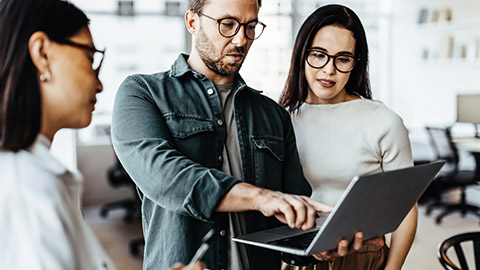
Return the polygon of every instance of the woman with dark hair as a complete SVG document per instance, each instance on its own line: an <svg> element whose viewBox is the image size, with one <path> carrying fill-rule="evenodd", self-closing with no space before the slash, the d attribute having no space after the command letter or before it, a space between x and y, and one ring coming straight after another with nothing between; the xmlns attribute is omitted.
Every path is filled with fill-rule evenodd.
<svg viewBox="0 0 480 270"><path fill-rule="evenodd" d="M357 15L347 7L339 5L328 5L319 8L308 17L300 29L295 42L288 79L278 102L290 112L296 135L298 149L305 176L313 188L312 198L333 205L337 203L352 178L357 175L362 175L408 167L413 165L408 134L401 118L379 101L372 100L368 74L368 49L365 32L361 22ZM360 251L340 258L325 257L320 254L313 256L320 261L313 269L401 269L413 241L417 224L417 206L414 206L397 230L391 234L390 249L386 246L365 245Z"/></svg>
<svg viewBox="0 0 480 270"><path fill-rule="evenodd" d="M0 249L0 269L114 269L113 265L92 232L83 220L80 205L82 183L81 178L68 170L49 153L49 148L55 134L60 128L81 128L89 125L96 100L96 94L102 91L102 84L97 78L104 52L95 48L88 26L89 20L84 13L70 3L57 0L0 0L0 225L0 238L2 242Z"/></svg>
<svg viewBox="0 0 480 270"><path fill-rule="evenodd" d="M82 177L69 171L49 153L49 148L56 132L62 128L83 128L90 123L97 95L103 88L98 76L105 52L95 48L88 25L90 21L81 10L66 1L54 0L0 0L0 209L0 269L46 269L51 270L80 269L115 269L113 264L83 219L80 206L82 186ZM205 266L201 261L189 266L177 264L171 270L200 270Z"/></svg>

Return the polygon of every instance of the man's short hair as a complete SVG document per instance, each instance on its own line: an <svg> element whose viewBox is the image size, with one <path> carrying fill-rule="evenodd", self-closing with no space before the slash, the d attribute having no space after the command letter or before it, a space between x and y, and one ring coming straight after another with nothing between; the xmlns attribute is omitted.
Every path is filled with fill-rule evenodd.
<svg viewBox="0 0 480 270"><path fill-rule="evenodd" d="M211 0L188 0L188 9L194 12L200 12L205 4L208 2L206 1L213 1ZM258 6L261 7L261 4L262 0L258 0Z"/></svg>

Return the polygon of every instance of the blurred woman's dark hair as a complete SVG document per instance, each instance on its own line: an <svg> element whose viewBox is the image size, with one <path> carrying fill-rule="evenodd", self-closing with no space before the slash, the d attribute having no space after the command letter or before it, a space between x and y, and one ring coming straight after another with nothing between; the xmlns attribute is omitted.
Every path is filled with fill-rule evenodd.
<svg viewBox="0 0 480 270"><path fill-rule="evenodd" d="M32 34L38 31L42 31L53 41L65 40L73 36L89 24L89 20L85 14L72 4L65 1L55 0L0 0L0 149L15 151L29 147L35 140L41 128L41 97L39 87L37 70L31 59L28 43Z"/></svg>
<svg viewBox="0 0 480 270"><path fill-rule="evenodd" d="M368 49L365 31L359 17L350 9L341 5L327 5L319 8L307 18L301 27L296 38L292 55L290 68L285 86L280 97L279 104L287 108L291 112L298 108L301 104L305 102L308 92L308 84L305 75L305 66L307 50L309 49L317 32L323 27L331 25L344 28L352 32L356 42L355 51L356 64L345 87L348 94L359 95L365 98L371 99L371 94L368 70Z"/></svg>

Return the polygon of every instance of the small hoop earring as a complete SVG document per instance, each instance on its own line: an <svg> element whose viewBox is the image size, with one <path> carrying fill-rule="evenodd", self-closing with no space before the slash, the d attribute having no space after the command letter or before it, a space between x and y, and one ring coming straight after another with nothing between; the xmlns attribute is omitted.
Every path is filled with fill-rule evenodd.
<svg viewBox="0 0 480 270"><path fill-rule="evenodd" d="M51 77L51 76L50 72L47 71L43 73L40 76L40 80L43 82L48 81Z"/></svg>

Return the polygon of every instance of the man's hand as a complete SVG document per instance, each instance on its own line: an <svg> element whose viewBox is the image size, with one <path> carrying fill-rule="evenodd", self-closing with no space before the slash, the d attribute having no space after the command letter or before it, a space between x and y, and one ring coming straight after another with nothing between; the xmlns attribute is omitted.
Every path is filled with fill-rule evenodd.
<svg viewBox="0 0 480 270"><path fill-rule="evenodd" d="M253 210L259 211L265 216L269 217L274 216L283 223L287 224L292 228L307 230L314 228L316 216L316 212L329 212L333 209L332 207L315 201L305 196L293 195L261 188L255 186L247 183L238 183L231 188L217 208L218 212L240 212Z"/></svg>
<svg viewBox="0 0 480 270"><path fill-rule="evenodd" d="M315 227L316 212L329 212L333 209L332 207L313 200L308 197L304 196L287 194L280 192L262 189L259 194L256 200L256 207L263 215L268 217L273 216L290 227L304 230L308 230Z"/></svg>
<svg viewBox="0 0 480 270"><path fill-rule="evenodd" d="M330 261L343 256L350 254L359 250L363 245L368 244L372 244L382 248L385 244L385 242L381 236L370 239L363 241L363 232L357 232L354 237L354 241L350 247L348 241L344 239L340 241L336 250L325 251L317 254L312 255L314 258L320 261Z"/></svg>

